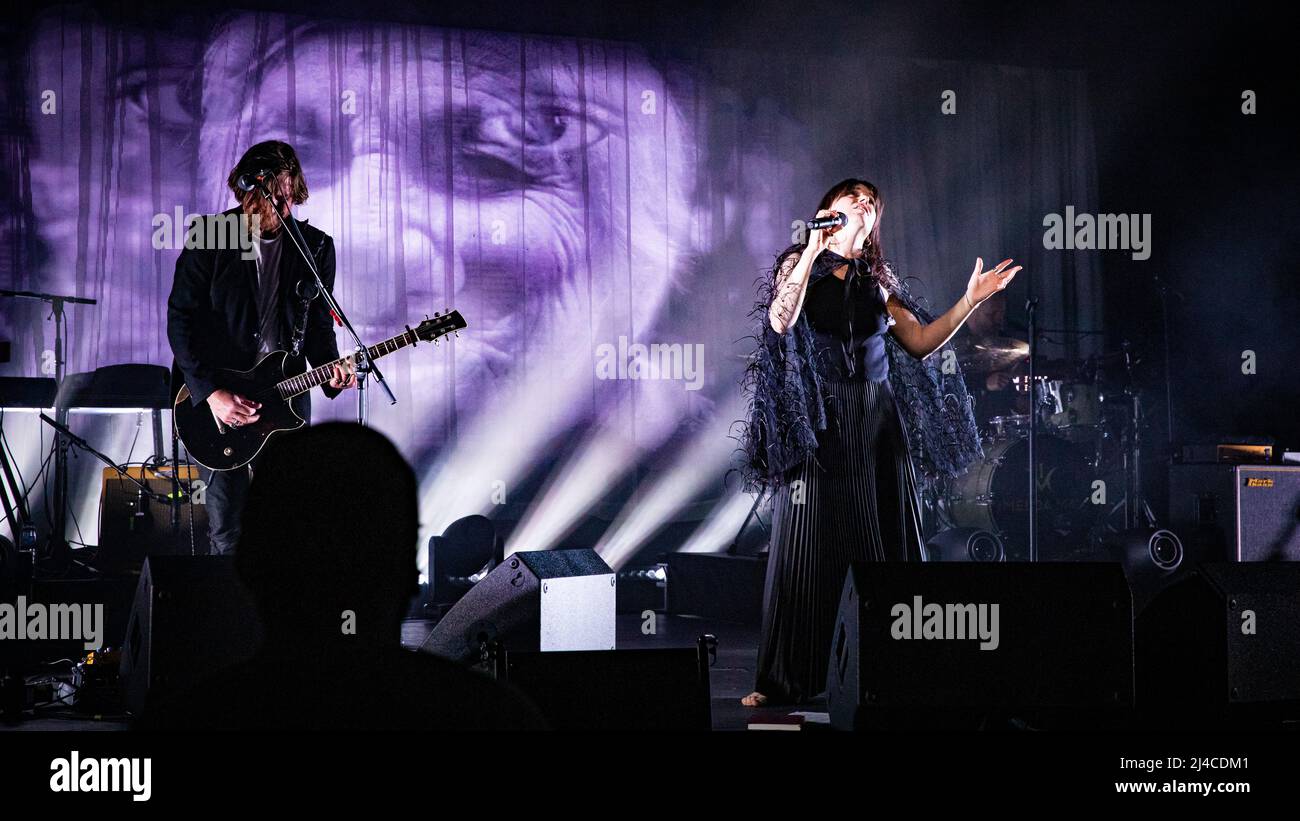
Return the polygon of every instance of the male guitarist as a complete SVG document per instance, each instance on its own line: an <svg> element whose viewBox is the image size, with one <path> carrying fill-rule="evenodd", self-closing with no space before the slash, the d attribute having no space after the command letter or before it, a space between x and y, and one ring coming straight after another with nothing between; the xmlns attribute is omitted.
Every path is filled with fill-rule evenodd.
<svg viewBox="0 0 1300 821"><path fill-rule="evenodd" d="M273 140L252 145L230 172L227 183L240 205L224 213L247 215L240 229L250 233L255 259L248 259L241 248L185 248L177 260L173 286L168 302L168 337L174 356L172 371L173 395L184 383L195 406L205 403L219 422L236 427L257 422L260 403L217 386L213 381L219 368L247 370L269 351L298 349L314 368L339 358L331 317L323 299L317 298L306 304L301 295L314 293L314 279L278 218L309 197L299 159L290 144ZM238 540L240 516L256 459L250 466L207 474L206 503L212 554L232 554ZM334 290L335 256L332 238L303 222L300 229L326 289ZM353 369L335 366L333 378L320 389L331 399L356 384ZM263 174L276 203L274 208L258 190L242 191L237 181L245 175ZM294 409L304 419L310 421L309 393L294 399Z"/></svg>

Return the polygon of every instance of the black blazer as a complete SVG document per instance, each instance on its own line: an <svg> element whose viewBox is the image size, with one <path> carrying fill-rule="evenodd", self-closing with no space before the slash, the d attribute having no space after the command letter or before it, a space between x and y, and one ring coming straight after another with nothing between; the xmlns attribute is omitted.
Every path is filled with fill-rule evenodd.
<svg viewBox="0 0 1300 821"><path fill-rule="evenodd" d="M242 249L185 249L177 260L173 286L168 302L168 337L174 356L172 367L172 396L185 384L194 405L202 403L221 384L213 383L218 368L245 370L256 365L261 345L257 335L260 326L256 300L257 276L256 259L242 259ZM287 239L280 256L280 298L283 338L271 345L272 350L288 350L301 314L302 300L295 294L298 281L313 278L293 243ZM318 297L311 302L302 349L311 367L317 367L339 357L330 314L323 298ZM332 237L304 222L299 225L325 286L332 294L335 277L335 252ZM321 389L331 399L340 391L322 384ZM300 414L309 410L309 402L294 403ZM239 214L238 207L223 213Z"/></svg>

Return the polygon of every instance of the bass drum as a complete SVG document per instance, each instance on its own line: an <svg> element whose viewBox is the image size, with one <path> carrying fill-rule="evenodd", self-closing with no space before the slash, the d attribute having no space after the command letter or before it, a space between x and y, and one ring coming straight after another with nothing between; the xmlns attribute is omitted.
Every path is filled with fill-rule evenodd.
<svg viewBox="0 0 1300 821"><path fill-rule="evenodd" d="M946 501L948 515L954 527L975 527L995 532L1002 538L1010 561L1028 559L1028 437L1015 436L991 441L985 448L985 458L949 485ZM1093 484L1096 473L1088 454L1081 446L1053 435L1039 434L1037 442L1039 557L1046 560L1067 558L1087 546L1087 533L1100 507L1092 504Z"/></svg>

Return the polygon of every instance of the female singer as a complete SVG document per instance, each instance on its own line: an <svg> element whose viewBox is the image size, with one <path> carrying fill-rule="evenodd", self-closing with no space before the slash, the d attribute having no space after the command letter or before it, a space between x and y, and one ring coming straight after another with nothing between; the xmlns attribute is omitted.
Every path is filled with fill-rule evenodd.
<svg viewBox="0 0 1300 821"><path fill-rule="evenodd" d="M751 366L752 408L748 447L768 485L775 485L762 634L755 691L741 701L745 706L808 701L824 691L832 631L842 587L851 561L924 561L918 489L906 430L891 380L887 333L908 356L921 361L945 345L982 301L1006 288L1020 268L1007 259L986 272L978 257L963 296L945 314L926 324L885 257L879 234L883 203L874 184L850 178L833 186L822 199L816 216L845 215L843 225L807 232L807 244L786 249L775 264L757 366Z"/></svg>

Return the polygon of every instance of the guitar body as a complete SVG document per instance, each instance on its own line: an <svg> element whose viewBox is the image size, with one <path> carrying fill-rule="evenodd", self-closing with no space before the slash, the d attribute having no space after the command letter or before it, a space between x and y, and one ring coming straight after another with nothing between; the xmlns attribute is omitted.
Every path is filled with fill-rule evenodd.
<svg viewBox="0 0 1300 821"><path fill-rule="evenodd" d="M214 470L229 470L242 467L253 461L272 434L301 427L306 423L293 408L292 401L279 398L275 386L284 379L304 373L305 367L301 359L290 357L286 351L275 351L264 356L254 368L245 371L221 370L215 381L219 387L261 403L258 422L237 428L219 423L207 401L196 406L191 402L188 388L183 386L174 401L173 416L176 431L192 458L200 464Z"/></svg>
<svg viewBox="0 0 1300 821"><path fill-rule="evenodd" d="M176 434L199 464L213 470L230 470L245 466L255 458L270 437L278 432L300 428L306 423L293 404L297 396L304 396L312 388L330 382L339 366L355 367L358 361L369 362L421 342L437 344L438 339L468 326L459 311L448 309L446 313L427 318L414 329L407 325L404 331L377 344L307 371L305 361L282 351L267 353L254 368L244 371L220 369L214 381L218 387L260 403L257 423L239 427L228 426L218 420L206 402L195 407L187 387L183 385L174 400L173 417Z"/></svg>

